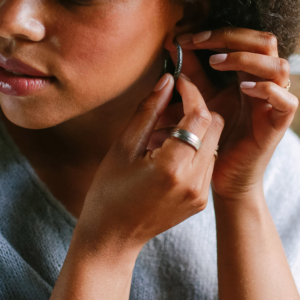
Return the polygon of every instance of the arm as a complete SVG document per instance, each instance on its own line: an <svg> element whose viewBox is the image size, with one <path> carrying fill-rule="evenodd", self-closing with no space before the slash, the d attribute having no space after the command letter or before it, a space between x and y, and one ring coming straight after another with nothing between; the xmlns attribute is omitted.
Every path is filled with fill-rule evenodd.
<svg viewBox="0 0 300 300"><path fill-rule="evenodd" d="M170 74L165 74L152 94L142 102L126 127L109 151L101 163L85 200L66 259L54 289L51 300L89 299L124 300L129 298L132 273L136 259L141 249L150 239L182 222L205 208L207 201L214 163L214 154L224 125L222 117L215 113L210 114L200 93L191 81L181 76L176 83L176 88L182 96L184 108L184 115L177 126L192 132L200 137L205 144L198 153L193 147L174 137L166 139L161 146L148 149L149 141L157 122L172 96L175 81Z"/></svg>
<svg viewBox="0 0 300 300"><path fill-rule="evenodd" d="M276 37L270 33L241 28L227 27L208 32L203 32L190 37L190 42L185 40L183 46L186 50L201 49L210 49L221 53L210 57L210 66L217 71L236 71L240 86L236 83L219 92L211 85L202 83L207 81L200 79L205 76L200 64L190 51L185 60L185 69L189 65L193 82L199 82L199 88L205 90L209 109L213 109L223 116L226 125L220 143L220 153L215 165L212 179L217 227L220 300L273 300L300 299L280 240L267 207L263 193L263 177L268 164L275 150L291 123L299 104L298 99L287 91L290 67L287 61L279 57Z"/></svg>
<svg viewBox="0 0 300 300"><path fill-rule="evenodd" d="M287 299L292 300L296 300L300 299L285 254L282 244L272 219L262 192L256 195L242 196L236 201L231 201L231 199L223 199L215 195L214 200L216 216L217 234L218 269L219 287L219 300L225 300L230 299L241 300L245 299L250 300Z"/></svg>
<svg viewBox="0 0 300 300"><path fill-rule="evenodd" d="M109 299L124 300L129 299L129 295L131 283L132 274L136 259L142 247L135 245L128 240L125 240L115 236L110 236L103 239L98 239L96 244L91 243L87 237L87 235L82 233L79 227L76 227L72 239L66 259L50 299L87 299L91 300L96 299Z"/></svg>

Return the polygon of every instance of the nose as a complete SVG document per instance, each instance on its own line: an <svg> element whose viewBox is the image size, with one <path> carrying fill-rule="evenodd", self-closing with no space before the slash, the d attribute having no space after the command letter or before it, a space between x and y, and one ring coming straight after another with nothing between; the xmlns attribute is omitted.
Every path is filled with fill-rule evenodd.
<svg viewBox="0 0 300 300"><path fill-rule="evenodd" d="M41 22L37 18L39 7L42 3L40 1L24 0L2 0L2 4L0 0L0 38L2 37L7 39L20 38L28 40L37 42L43 39L45 35L45 28Z"/></svg>

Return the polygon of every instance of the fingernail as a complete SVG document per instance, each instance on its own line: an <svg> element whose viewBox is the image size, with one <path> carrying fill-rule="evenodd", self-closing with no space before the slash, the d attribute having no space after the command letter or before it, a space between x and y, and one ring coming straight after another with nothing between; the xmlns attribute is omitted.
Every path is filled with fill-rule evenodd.
<svg viewBox="0 0 300 300"><path fill-rule="evenodd" d="M157 92L162 90L167 84L170 78L169 76L171 76L167 73L163 75L156 85L154 89L154 92Z"/></svg>
<svg viewBox="0 0 300 300"><path fill-rule="evenodd" d="M215 55L212 55L210 58L210 64L217 64L225 62L228 56L228 54L219 54Z"/></svg>
<svg viewBox="0 0 300 300"><path fill-rule="evenodd" d="M187 34L183 34L177 37L176 38L177 42L182 45L186 44L192 41L193 39L193 34L191 33L185 33Z"/></svg>
<svg viewBox="0 0 300 300"><path fill-rule="evenodd" d="M193 41L195 44L200 43L206 41L211 37L212 33L212 31L205 31L194 35L193 37Z"/></svg>
<svg viewBox="0 0 300 300"><path fill-rule="evenodd" d="M240 85L241 88L244 89L250 89L255 87L257 83L255 82L242 82Z"/></svg>
<svg viewBox="0 0 300 300"><path fill-rule="evenodd" d="M180 73L180 77L185 78L183 79L187 80L191 82L191 79L184 74L182 73Z"/></svg>

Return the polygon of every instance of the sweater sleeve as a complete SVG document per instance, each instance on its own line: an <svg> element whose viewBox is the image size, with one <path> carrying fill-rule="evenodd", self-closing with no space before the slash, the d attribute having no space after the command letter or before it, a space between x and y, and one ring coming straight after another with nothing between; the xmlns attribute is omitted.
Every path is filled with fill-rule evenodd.
<svg viewBox="0 0 300 300"><path fill-rule="evenodd" d="M0 298L4 300L22 299L27 300L37 299L41 300L50 298L52 290L51 286L41 278L35 270L18 254L0 233Z"/></svg>

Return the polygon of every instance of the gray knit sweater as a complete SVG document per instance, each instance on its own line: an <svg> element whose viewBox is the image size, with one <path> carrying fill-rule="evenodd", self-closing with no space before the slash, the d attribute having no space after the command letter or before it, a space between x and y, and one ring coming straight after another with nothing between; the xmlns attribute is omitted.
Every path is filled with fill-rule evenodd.
<svg viewBox="0 0 300 300"><path fill-rule="evenodd" d="M0 299L5 300L39 299L40 300L49 299L59 273L67 253L73 230L77 221L53 196L37 176L27 161L21 154L1 123L0 126ZM215 219L211 194L208 205L204 211L152 239L144 246L137 259L133 273L130 300L201 300L218 299L216 252L216 238ZM289 263L297 285L300 290L300 140L290 129L278 147L266 171L264 185L267 202L285 249Z"/></svg>

